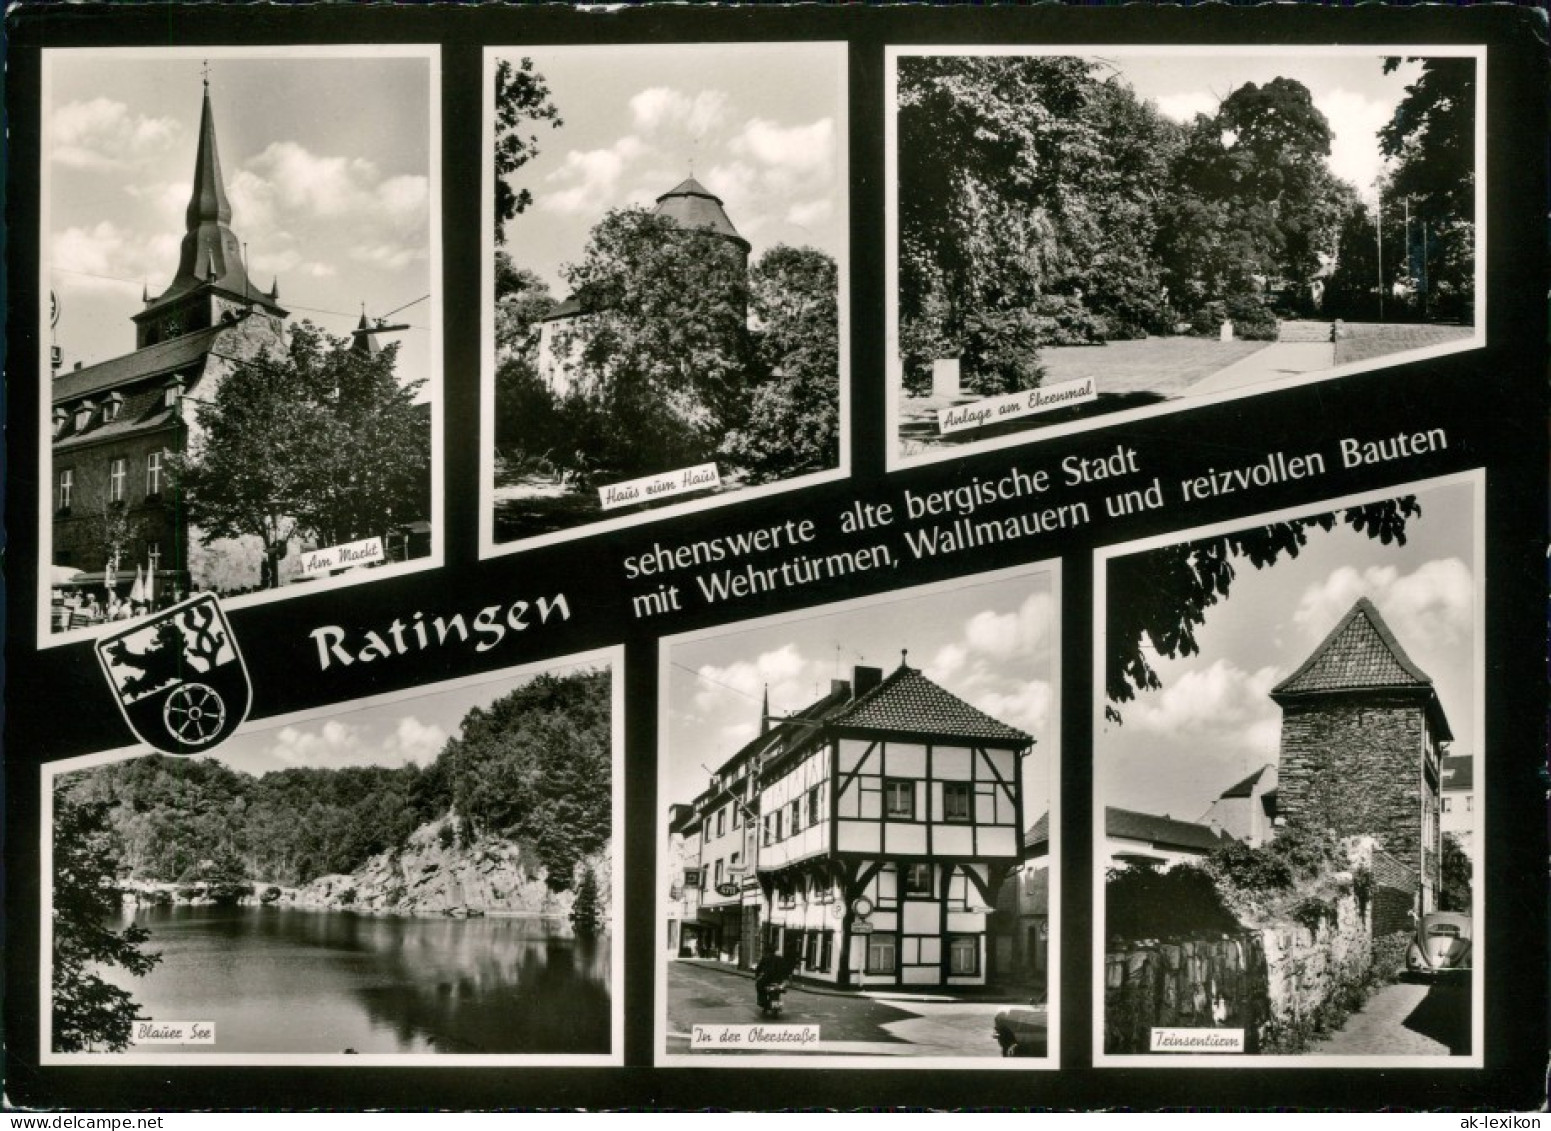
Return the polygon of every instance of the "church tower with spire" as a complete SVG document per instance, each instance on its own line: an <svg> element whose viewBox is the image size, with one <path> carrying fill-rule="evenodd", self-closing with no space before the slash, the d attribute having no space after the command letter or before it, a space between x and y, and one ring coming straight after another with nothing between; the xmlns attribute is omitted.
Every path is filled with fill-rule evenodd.
<svg viewBox="0 0 1551 1131"><path fill-rule="evenodd" d="M199 422L188 401L209 403L235 364L284 349L287 311L280 306L277 281L263 292L249 278L243 244L231 225L233 213L222 175L208 77L204 85L193 177L176 271L168 286L155 296L143 287L141 312L134 314L135 350L89 366L59 371L52 381L52 562L81 590L125 596L137 576L156 603L192 591L192 587L235 588L253 584L245 563L254 557L251 547L234 544L208 548L188 523L172 492L172 457L187 451ZM106 515L117 532L111 540L103 536Z"/></svg>
<svg viewBox="0 0 1551 1131"><path fill-rule="evenodd" d="M249 279L243 246L231 227L232 211L222 176L208 80L205 80L192 189L185 213L185 227L176 274L166 290L154 298L146 297L144 309L135 316L137 350L183 335L255 315L272 321L276 329L288 313L278 305L278 282L273 283L269 292L261 292Z"/></svg>

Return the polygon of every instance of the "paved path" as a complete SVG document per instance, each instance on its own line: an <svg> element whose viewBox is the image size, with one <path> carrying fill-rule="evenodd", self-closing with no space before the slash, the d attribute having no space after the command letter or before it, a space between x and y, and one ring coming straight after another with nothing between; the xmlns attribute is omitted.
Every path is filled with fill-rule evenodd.
<svg viewBox="0 0 1551 1131"><path fill-rule="evenodd" d="M1186 395L1200 395L1282 380L1289 377L1330 368L1334 365L1334 346L1328 342L1276 342L1259 351L1237 361L1196 383L1186 390Z"/></svg>
<svg viewBox="0 0 1551 1131"><path fill-rule="evenodd" d="M1464 981L1437 984L1399 983L1380 988L1358 1012L1349 1017L1342 1029L1309 1049L1312 1055L1430 1056L1466 1055L1470 1050L1470 984Z"/></svg>
<svg viewBox="0 0 1551 1131"><path fill-rule="evenodd" d="M991 998L959 1000L946 993L927 996L901 995L888 992L852 993L805 989L793 984L784 1000L785 1011L777 1023L763 1017L756 1005L752 979L711 964L675 960L668 967L667 1051L675 1055L688 1053L692 1025L819 1024L821 1045L804 1050L786 1049L749 1050L734 1055L859 1055L889 1057L999 1058L1000 1051L992 1030L993 1015L1013 1002Z"/></svg>

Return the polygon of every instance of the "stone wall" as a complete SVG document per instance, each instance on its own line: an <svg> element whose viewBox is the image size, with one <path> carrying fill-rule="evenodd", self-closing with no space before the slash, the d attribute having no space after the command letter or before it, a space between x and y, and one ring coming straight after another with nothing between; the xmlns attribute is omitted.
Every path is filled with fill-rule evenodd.
<svg viewBox="0 0 1551 1131"><path fill-rule="evenodd" d="M1391 694L1330 697L1284 705L1279 772L1278 813L1288 824L1311 829L1331 829L1344 836L1372 836L1399 862L1419 873L1422 869L1423 769L1426 729L1423 704L1414 697Z"/></svg>
<svg viewBox="0 0 1551 1131"><path fill-rule="evenodd" d="M1260 930L1268 976L1268 989L1273 1025L1266 1036L1305 1030L1346 988L1365 977L1372 963L1372 937L1365 909L1355 894L1346 894L1334 900L1334 914L1313 927L1302 924L1284 924Z"/></svg>
<svg viewBox="0 0 1551 1131"><path fill-rule="evenodd" d="M1416 872L1402 864L1392 856L1375 846L1370 849L1369 864L1373 882L1371 915L1372 935L1377 938L1400 931L1410 932L1416 922L1413 916L1419 882Z"/></svg>
<svg viewBox="0 0 1551 1131"><path fill-rule="evenodd" d="M1105 1053L1149 1053L1151 1030L1156 1027L1244 1029L1247 1052L1259 1051L1259 1036L1271 1017L1266 958L1260 932L1246 931L1236 936L1174 943L1144 943L1105 955Z"/></svg>
<svg viewBox="0 0 1551 1131"><path fill-rule="evenodd" d="M1147 1053L1154 1027L1244 1029L1246 1052L1259 1052L1269 1043L1306 1030L1346 988L1366 975L1372 961L1372 938L1364 905L1354 893L1333 900L1333 912L1313 927L1292 921L1217 939L1166 943L1144 942L1105 955L1105 1052L1110 1053Z"/></svg>

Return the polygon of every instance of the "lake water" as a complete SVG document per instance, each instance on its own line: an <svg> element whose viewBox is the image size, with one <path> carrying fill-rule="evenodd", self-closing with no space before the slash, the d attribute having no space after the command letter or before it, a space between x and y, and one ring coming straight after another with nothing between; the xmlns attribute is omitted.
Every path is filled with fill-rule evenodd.
<svg viewBox="0 0 1551 1131"><path fill-rule="evenodd" d="M132 992L141 1016L163 1021L214 1021L214 1045L142 1045L135 1051L193 1053L445 1053L449 1054L606 1053L610 1051L610 938L578 939L557 921L507 918L398 918L268 907L176 907L136 908L119 926L132 921L152 932L145 948L164 957L147 978L129 978L120 970L104 971L108 980Z"/></svg>

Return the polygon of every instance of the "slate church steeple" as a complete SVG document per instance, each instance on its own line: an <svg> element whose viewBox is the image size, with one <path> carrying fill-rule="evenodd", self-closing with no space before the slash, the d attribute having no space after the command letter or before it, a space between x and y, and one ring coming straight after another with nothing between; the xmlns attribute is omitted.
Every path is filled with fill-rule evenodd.
<svg viewBox="0 0 1551 1131"><path fill-rule="evenodd" d="M241 241L230 226L232 211L221 170L208 76L205 80L192 190L185 214L185 227L176 275L166 290L146 302L146 308L135 316L138 349L254 312L262 312L281 320L288 314L278 304L278 285L266 293L258 290L248 278Z"/></svg>

